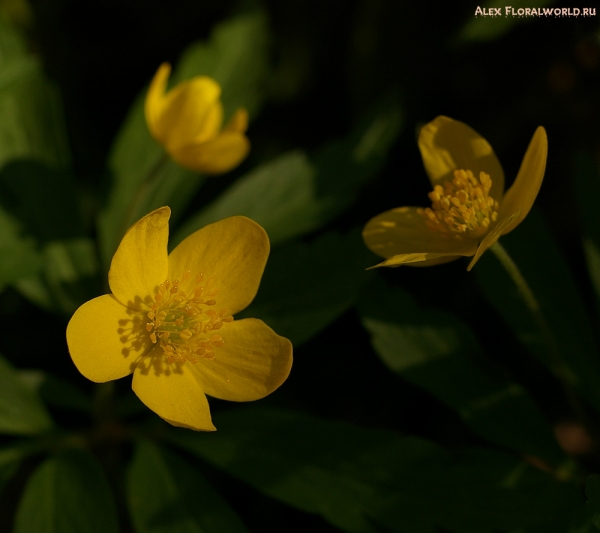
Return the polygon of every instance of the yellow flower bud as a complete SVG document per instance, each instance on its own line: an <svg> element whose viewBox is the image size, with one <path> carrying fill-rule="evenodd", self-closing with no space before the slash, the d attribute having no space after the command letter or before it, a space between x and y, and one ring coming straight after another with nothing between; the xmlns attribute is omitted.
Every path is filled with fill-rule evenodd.
<svg viewBox="0 0 600 533"><path fill-rule="evenodd" d="M244 133L248 126L248 116L246 110L241 108L236 111L227 125L223 128L223 108L220 100L221 88L215 80L206 76L199 76L183 82L166 92L166 88L171 69L169 63L162 63L150 84L145 103L145 114L148 127L152 135L178 164L191 170L208 174L218 174L226 172L239 165L249 152L250 144Z"/></svg>

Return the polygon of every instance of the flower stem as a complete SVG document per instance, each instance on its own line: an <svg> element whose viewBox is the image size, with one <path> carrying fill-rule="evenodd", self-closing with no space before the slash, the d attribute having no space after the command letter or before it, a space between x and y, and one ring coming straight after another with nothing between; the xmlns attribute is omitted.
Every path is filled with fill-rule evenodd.
<svg viewBox="0 0 600 533"><path fill-rule="evenodd" d="M109 381L104 383L100 383L96 385L93 401L93 413L94 417L98 422L103 421L110 420L113 416L115 388L115 381Z"/></svg>
<svg viewBox="0 0 600 533"><path fill-rule="evenodd" d="M532 314L545 339L546 343L550 345L549 349L552 353L558 349L556 342L551 332L541 311L541 308L527 282L518 267L500 243L497 242L489 248L496 256L515 284L526 305Z"/></svg>
<svg viewBox="0 0 600 533"><path fill-rule="evenodd" d="M107 271L110 264L112 255L116 249L118 244L128 229L139 217L140 213L140 209L150 194L156 187L159 181L160 173L170 158L164 150L162 155L152 167L129 202L122 219L118 233L114 237L109 255L104 258ZM108 284L104 287L108 291Z"/></svg>
<svg viewBox="0 0 600 533"><path fill-rule="evenodd" d="M139 218L139 210L143 203L147 198L151 191L155 188L159 181L160 172L171 158L164 150L161 156L150 170L129 203L127 210L123 219L123 226L120 237L122 237L129 226Z"/></svg>
<svg viewBox="0 0 600 533"><path fill-rule="evenodd" d="M562 384L569 404L574 413L584 425L588 427L586 414L578 397L573 390L573 374L562 355L557 341L549 326L538 302L533 292L516 264L501 244L497 242L489 248L495 255L510 276L532 316L540 333L550 359L550 369Z"/></svg>

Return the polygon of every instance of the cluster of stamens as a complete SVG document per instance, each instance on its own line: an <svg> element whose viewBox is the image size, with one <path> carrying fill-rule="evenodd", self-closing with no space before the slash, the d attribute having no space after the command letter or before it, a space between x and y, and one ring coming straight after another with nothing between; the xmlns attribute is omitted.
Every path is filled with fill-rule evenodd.
<svg viewBox="0 0 600 533"><path fill-rule="evenodd" d="M424 217L428 227L445 235L461 239L465 237L471 238L480 236L487 232L489 226L497 220L499 204L489 194L492 184L492 180L488 174L481 172L478 180L470 170L455 170L453 180L445 182L441 185L435 185L434 190L428 195L432 203L432 208L420 208L417 212Z"/></svg>
<svg viewBox="0 0 600 533"><path fill-rule="evenodd" d="M232 322L233 318L226 309L219 311L214 309L216 302L215 297L218 293L218 289L212 286L212 280L208 279L204 284L204 274L197 274L195 287L188 295L182 290L178 278L171 282L167 280L158 286L150 312L146 314L150 321L145 325L152 343L160 345L169 363L189 361L195 363L201 358L215 358L215 347L223 346L224 342L220 335L213 333L221 328L224 323ZM189 270L183 274L182 282L187 282L190 276Z"/></svg>

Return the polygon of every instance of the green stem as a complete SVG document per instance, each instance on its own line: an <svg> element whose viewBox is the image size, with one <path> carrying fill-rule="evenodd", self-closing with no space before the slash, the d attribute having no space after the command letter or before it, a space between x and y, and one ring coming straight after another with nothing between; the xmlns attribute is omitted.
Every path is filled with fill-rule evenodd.
<svg viewBox="0 0 600 533"><path fill-rule="evenodd" d="M495 255L510 276L532 316L540 333L550 358L550 369L562 384L571 407L574 413L585 426L589 427L587 423L587 417L579 399L573 389L573 374L562 355L557 341L548 324L538 301L518 267L501 244L497 242L489 248Z"/></svg>
<svg viewBox="0 0 600 533"><path fill-rule="evenodd" d="M490 249L496 256L511 278L532 315L541 333L545 343L555 363L560 361L561 366L564 364L559 352L558 346L541 310L541 308L533 292L518 267L500 243L496 242Z"/></svg>
<svg viewBox="0 0 600 533"><path fill-rule="evenodd" d="M159 182L160 172L170 159L166 151L163 151L162 156L151 169L138 189L136 193L132 198L129 204L123 220L122 232L120 232L119 239L123 236L125 232L139 217L139 212L140 208L151 192Z"/></svg>
<svg viewBox="0 0 600 533"><path fill-rule="evenodd" d="M93 414L96 421L100 422L112 419L113 415L115 388L115 381L109 381L104 383L100 383L96 385L93 401Z"/></svg>
<svg viewBox="0 0 600 533"><path fill-rule="evenodd" d="M161 156L150 170L138 188L135 194L131 199L124 214L118 234L114 235L112 250L110 255L104 258L107 271L110 264L112 255L116 249L118 244L128 229L139 217L140 208L147 199L149 195L156 187L159 181L160 176L160 172L170 160L170 156L164 150ZM105 291L109 292L109 288L106 280L105 285Z"/></svg>

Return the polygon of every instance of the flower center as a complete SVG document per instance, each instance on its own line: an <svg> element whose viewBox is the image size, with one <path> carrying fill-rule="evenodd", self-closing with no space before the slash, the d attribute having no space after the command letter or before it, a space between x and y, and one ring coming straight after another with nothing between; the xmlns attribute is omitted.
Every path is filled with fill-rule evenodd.
<svg viewBox="0 0 600 533"><path fill-rule="evenodd" d="M160 345L169 363L189 361L195 363L201 358L215 358L214 347L223 346L224 342L220 335L212 333L222 327L224 323L232 322L233 318L225 308L220 311L214 309L216 302L215 297L218 293L218 289L212 286L212 279L204 280L203 273L196 276L196 286L189 295L180 289L178 278L171 282L167 280L159 286L154 297L154 301L147 316L150 321L145 325L152 343ZM188 281L190 274L189 270L183 274L182 281Z"/></svg>
<svg viewBox="0 0 600 533"><path fill-rule="evenodd" d="M453 179L435 187L428 195L432 203L431 208L420 208L417 212L424 217L428 227L445 235L461 239L465 237L472 238L481 236L487 232L490 224L497 220L499 203L488 195L492 185L491 176L481 171L478 180L470 170L455 170Z"/></svg>

